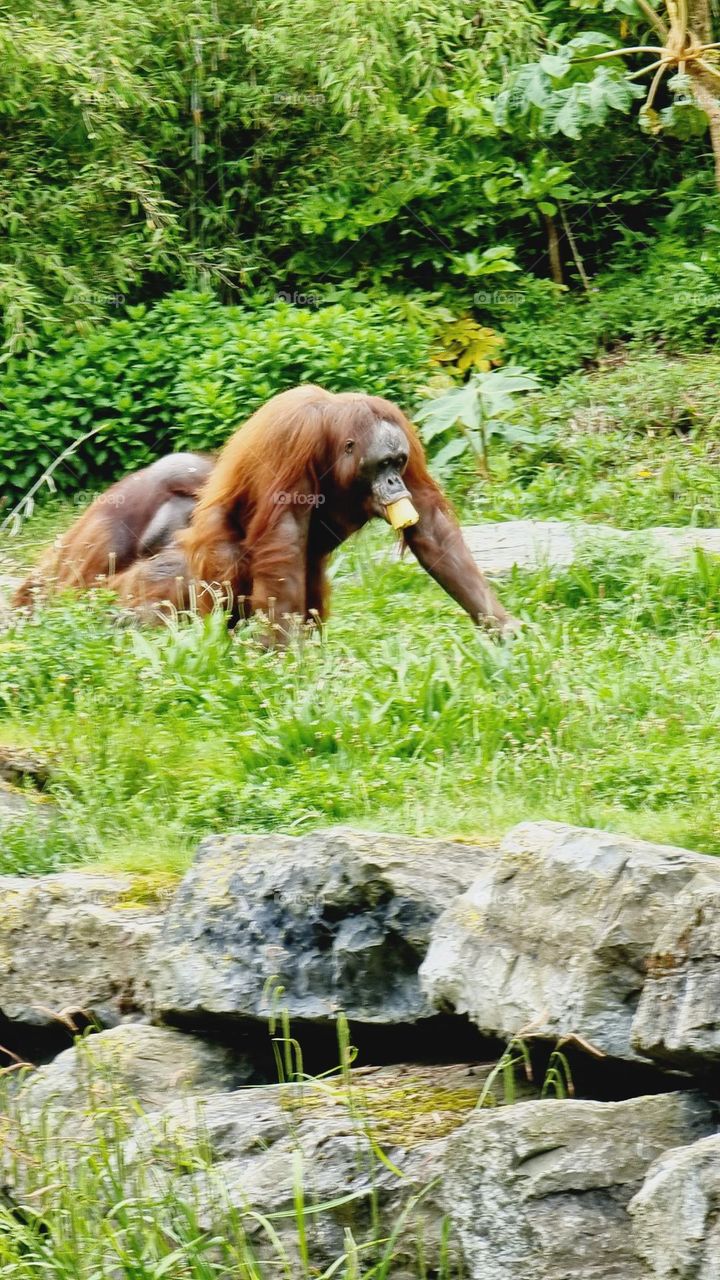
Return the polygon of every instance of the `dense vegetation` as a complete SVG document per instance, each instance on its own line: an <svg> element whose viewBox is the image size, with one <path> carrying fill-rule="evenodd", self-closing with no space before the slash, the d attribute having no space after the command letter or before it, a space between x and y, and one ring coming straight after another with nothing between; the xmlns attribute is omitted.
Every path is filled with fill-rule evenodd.
<svg viewBox="0 0 720 1280"><path fill-rule="evenodd" d="M5 174L0 205L0 294L5 340L0 387L0 483L5 511L75 439L93 433L53 477L60 488L87 488L180 443L212 449L262 398L302 377L383 390L413 408L441 377L458 380L468 367L511 359L552 384L626 343L682 355L713 343L720 315L720 234L712 160L716 133L707 77L720 84L711 49L699 64L692 50L712 36L710 9L700 0L676 11L631 0L581 0L573 6L509 0L481 11L473 0L342 0L195 3L50 0L41 13L22 0L0 11L0 41L7 73L0 99ZM643 46L660 40L686 52L668 59L642 107Z"/></svg>
<svg viewBox="0 0 720 1280"><path fill-rule="evenodd" d="M14 362L3 381L4 402L0 408L0 482L8 500L21 497L65 447L73 453L53 474L57 488L72 492L146 464L162 453L181 448L217 449L256 408L276 392L303 382L331 383L335 390L363 389L403 401L412 397L423 374L428 375L431 339L416 317L391 298L362 307L329 306L318 311L299 310L282 301L254 309L224 307L210 296L175 293L151 310L139 304L127 318L114 320L88 338L62 336L50 346L43 361ZM89 437L74 449L72 444L85 434Z"/></svg>
<svg viewBox="0 0 720 1280"><path fill-rule="evenodd" d="M693 270L717 258L718 233L708 121L693 105L692 57L681 75L664 77L651 114L632 119L643 93L635 78L649 62L645 55L613 53L657 41L648 4L624 0L580 0L572 6L507 0L482 8L473 0L264 0L220 0L198 4L183 0L52 0L40 11L27 0L0 9L0 39L6 76L0 102L4 155L0 284L9 350L43 349L48 335L180 286L214 290L224 301L338 301L359 291L402 290L457 310L472 307L492 322L515 317L539 277L590 290L602 273L634 271L661 239L658 272L674 257L680 275L693 244ZM710 21L709 5L692 0L689 25L701 35ZM703 293L706 284L690 275L685 291Z"/></svg>

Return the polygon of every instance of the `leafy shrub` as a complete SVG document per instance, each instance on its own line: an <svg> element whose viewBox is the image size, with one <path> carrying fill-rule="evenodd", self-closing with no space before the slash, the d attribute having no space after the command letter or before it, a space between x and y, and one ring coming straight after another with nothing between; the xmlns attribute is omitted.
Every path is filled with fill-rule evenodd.
<svg viewBox="0 0 720 1280"><path fill-rule="evenodd" d="M643 270L631 254L612 275L597 276L587 294L569 296L551 282L528 278L508 294L509 302L492 309L492 320L505 337L504 358L519 362L550 383L593 363L622 343L661 347L670 354L680 354L715 345L720 321L720 256L715 248L692 252L681 242L662 240Z"/></svg>
<svg viewBox="0 0 720 1280"><path fill-rule="evenodd" d="M589 376L579 373L571 375L542 397L541 408L544 417L558 426L569 426L572 432L587 437L622 431L638 437L667 437L672 433L679 436L693 431L714 434L720 417L717 399L717 379L720 375L720 358L710 353L682 359L669 359L662 354L651 352L616 359L612 357Z"/></svg>
<svg viewBox="0 0 720 1280"><path fill-rule="evenodd" d="M492 441L492 483L478 485L477 472L463 455L455 462L449 488L466 521L526 518L600 521L632 530L660 525L713 527L720 524L720 495L717 436L720 419L715 388L720 374L720 355L711 353L672 360L659 352L625 352L608 357L591 375L576 372L545 391L518 399L510 423L515 439Z"/></svg>
<svg viewBox="0 0 720 1280"><path fill-rule="evenodd" d="M510 443L536 444L536 436L522 425L509 420L517 393L539 390L538 381L520 368L509 367L472 373L467 383L432 400L415 413L416 421L422 424L420 429L423 440L428 443L442 437L443 445L433 457L436 468L447 467L451 462L467 453L471 454L481 475L489 477L488 449L492 438L499 437Z"/></svg>
<svg viewBox="0 0 720 1280"><path fill-rule="evenodd" d="M76 490L145 465L157 455L177 448L216 449L266 398L299 382L318 382L335 391L358 389L406 402L427 374L431 341L427 327L392 298L353 309L336 304L305 311L280 301L256 308L224 307L208 295L179 292L169 296L150 310L141 305L86 337L62 337L50 343L43 354L12 361L0 382L0 490L10 499L21 496L65 447L100 425L100 432L81 446L56 474L58 489Z"/></svg>

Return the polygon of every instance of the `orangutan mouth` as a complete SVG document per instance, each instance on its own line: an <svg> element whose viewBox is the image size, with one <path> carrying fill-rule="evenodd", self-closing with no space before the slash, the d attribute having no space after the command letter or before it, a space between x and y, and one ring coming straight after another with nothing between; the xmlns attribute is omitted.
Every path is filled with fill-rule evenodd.
<svg viewBox="0 0 720 1280"><path fill-rule="evenodd" d="M386 505L385 510L386 517L393 528L399 531L418 523L420 516L409 497L401 497Z"/></svg>

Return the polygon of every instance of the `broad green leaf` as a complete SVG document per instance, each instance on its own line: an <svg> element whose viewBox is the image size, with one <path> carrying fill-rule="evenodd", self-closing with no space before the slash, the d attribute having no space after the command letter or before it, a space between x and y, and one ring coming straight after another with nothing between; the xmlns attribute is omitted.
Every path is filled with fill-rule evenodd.
<svg viewBox="0 0 720 1280"><path fill-rule="evenodd" d="M422 435L426 441L430 441L437 435L442 433L459 421L463 422L468 428L477 428L480 423L480 405L474 381L472 380L464 386L453 390L421 407L415 414L415 421L423 424Z"/></svg>
<svg viewBox="0 0 720 1280"><path fill-rule="evenodd" d="M468 451L469 447L469 442L465 436L459 435L449 441L434 455L432 460L434 468L441 472L449 463Z"/></svg>
<svg viewBox="0 0 720 1280"><path fill-rule="evenodd" d="M566 47L576 53L590 54L595 51L601 52L612 48L621 47L613 37L606 33L593 30L581 33L569 40Z"/></svg>
<svg viewBox="0 0 720 1280"><path fill-rule="evenodd" d="M570 89L563 91L562 95L557 95L560 102L559 108L552 118L552 132L559 132L572 139L580 139L585 121L581 92L582 86L572 86Z"/></svg>

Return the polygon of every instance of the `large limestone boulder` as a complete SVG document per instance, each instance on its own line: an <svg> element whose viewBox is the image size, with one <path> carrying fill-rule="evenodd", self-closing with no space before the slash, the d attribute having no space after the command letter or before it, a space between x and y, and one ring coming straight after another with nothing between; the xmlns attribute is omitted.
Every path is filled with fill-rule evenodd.
<svg viewBox="0 0 720 1280"><path fill-rule="evenodd" d="M35 1026L57 1025L58 1021L72 1021L72 1014L79 1014L110 1027L129 1015L137 1015L147 1005L146 967L148 952L159 931L160 909L156 903L144 904L137 900L137 884L130 876L70 872L36 878L0 876L0 1010L7 1019Z"/></svg>
<svg viewBox="0 0 720 1280"><path fill-rule="evenodd" d="M720 1065L720 875L698 877L679 898L656 941L648 962L648 973L633 1025L633 1041L639 1051L678 1067L704 1072Z"/></svg>
<svg viewBox="0 0 720 1280"><path fill-rule="evenodd" d="M156 1014L166 1019L221 1017L265 1017L280 1003L295 1018L317 1020L334 1017L341 1009L353 1020L391 1024L411 1022L434 1012L418 981L418 967L425 954L432 925L441 910L476 878L490 855L485 849L442 841L369 834L338 828L300 837L238 835L206 839L170 907L149 967Z"/></svg>
<svg viewBox="0 0 720 1280"><path fill-rule="evenodd" d="M720 1136L712 1136L668 1152L651 1165L641 1189L629 1204L636 1252L648 1263L652 1280L720 1280Z"/></svg>
<svg viewBox="0 0 720 1280"><path fill-rule="evenodd" d="M90 1160L96 1168L121 1145L140 1114L157 1112L173 1100L232 1090L252 1078L251 1064L222 1047L173 1030L136 1023L128 1023L84 1038L33 1073L12 1078L13 1091L6 1117L5 1145L0 1160L3 1179L15 1200L29 1193L45 1201L45 1192L37 1186L38 1168L54 1168L54 1178L64 1183L80 1175Z"/></svg>
<svg viewBox="0 0 720 1280"><path fill-rule="evenodd" d="M476 1105L491 1067L402 1065L359 1069L305 1084L244 1088L226 1094L174 1095L177 1079L168 1073L168 1099L157 1109L158 1091L141 1085L150 1110L120 1108L101 1092L90 1110L82 1110L88 1094L86 1076L70 1063L79 1087L74 1126L71 1111L60 1108L38 1075L41 1107L28 1105L28 1086L8 1102L4 1119L3 1195L16 1210L53 1217L76 1185L95 1203L99 1229L119 1197L141 1205L161 1228L188 1222L185 1213L212 1235L235 1241L249 1235L253 1252L268 1263L267 1274L318 1275L346 1253L349 1229L367 1268L388 1247L394 1256L393 1280L418 1276L416 1253L420 1247L429 1274L435 1274L442 1254L447 1255L445 1215L432 1182L439 1173L447 1136L460 1126ZM100 1069L119 1046L131 1049L127 1027L104 1034ZM301 1264L297 1216L298 1199L302 1201L310 1265ZM191 1068L191 1088L214 1069L210 1060L201 1062L199 1075ZM168 1055L176 1033L160 1031L163 1058ZM269 1237L266 1221L280 1237L280 1247ZM279 1268L279 1252L287 1251L289 1266ZM195 1056L198 1047L189 1042L181 1052ZM455 1266L441 1274L456 1276Z"/></svg>
<svg viewBox="0 0 720 1280"><path fill-rule="evenodd" d="M551 1038L578 1035L609 1055L630 1059L643 1056L632 1044L632 1024L658 937L671 919L678 896L698 875L720 886L720 861L703 855L599 831L550 822L521 824L508 834L499 851L484 867L467 892L453 901L433 928L431 944L421 971L422 986L437 1007L465 1013L486 1033L511 1037L522 1031Z"/></svg>
<svg viewBox="0 0 720 1280"><path fill-rule="evenodd" d="M615 1103L563 1100L529 1102L493 1111L478 1111L448 1139L442 1183L442 1199L459 1238L469 1280L515 1280L528 1276L543 1280L648 1280L651 1274L634 1247L628 1206L652 1161L668 1150L710 1133L714 1121L711 1106L696 1095L675 1093Z"/></svg>

